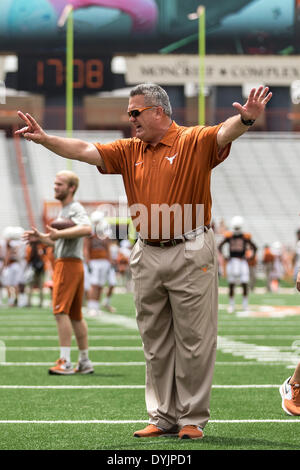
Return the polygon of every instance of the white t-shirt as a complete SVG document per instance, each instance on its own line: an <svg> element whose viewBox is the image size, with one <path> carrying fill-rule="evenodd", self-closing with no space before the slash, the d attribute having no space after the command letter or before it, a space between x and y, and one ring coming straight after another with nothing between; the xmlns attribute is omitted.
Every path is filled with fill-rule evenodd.
<svg viewBox="0 0 300 470"><path fill-rule="evenodd" d="M83 237L77 237L79 238L65 239L58 239L55 243L55 247L54 252L55 258L76 258L83 259ZM69 218L77 225L91 225L89 217L86 211L82 205L78 201L74 201L62 208L58 216L64 218Z"/></svg>

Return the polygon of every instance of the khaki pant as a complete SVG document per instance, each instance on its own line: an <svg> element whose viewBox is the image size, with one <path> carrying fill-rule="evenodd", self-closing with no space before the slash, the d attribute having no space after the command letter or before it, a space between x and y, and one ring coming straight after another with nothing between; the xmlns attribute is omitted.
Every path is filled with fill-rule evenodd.
<svg viewBox="0 0 300 470"><path fill-rule="evenodd" d="M168 430L174 427L192 424L204 427L210 417L209 406L211 387L216 353L217 331L218 290L218 277L216 247L212 229L200 236L205 239L201 249L192 249L198 240L163 248L149 246L138 240L132 251L130 263L134 282L135 301L137 313L137 321L143 343L146 362L146 404L151 423Z"/></svg>

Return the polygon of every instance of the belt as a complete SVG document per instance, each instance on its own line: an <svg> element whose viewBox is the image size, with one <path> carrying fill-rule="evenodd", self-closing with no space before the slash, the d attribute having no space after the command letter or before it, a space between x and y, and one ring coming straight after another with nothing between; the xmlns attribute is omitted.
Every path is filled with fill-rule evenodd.
<svg viewBox="0 0 300 470"><path fill-rule="evenodd" d="M162 247L160 248L175 246L184 242L187 241L195 239L197 236L204 232L207 232L211 227L210 223L209 224L205 226L186 233L181 236L181 238L172 239L164 241L156 241L158 242L150 241L145 239L141 239L142 242L147 245L157 247Z"/></svg>

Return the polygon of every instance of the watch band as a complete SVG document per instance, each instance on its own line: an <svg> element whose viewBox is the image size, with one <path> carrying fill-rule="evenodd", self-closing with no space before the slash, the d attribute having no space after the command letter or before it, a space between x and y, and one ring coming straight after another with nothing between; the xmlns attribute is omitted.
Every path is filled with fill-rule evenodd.
<svg viewBox="0 0 300 470"><path fill-rule="evenodd" d="M252 126L253 125L255 121L254 119L244 120L241 115L241 121L244 125L248 126Z"/></svg>

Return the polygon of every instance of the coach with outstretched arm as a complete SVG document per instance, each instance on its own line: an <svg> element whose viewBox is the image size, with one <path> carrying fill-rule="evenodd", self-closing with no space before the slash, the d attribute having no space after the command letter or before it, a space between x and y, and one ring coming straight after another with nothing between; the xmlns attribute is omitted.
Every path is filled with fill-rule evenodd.
<svg viewBox="0 0 300 470"><path fill-rule="evenodd" d="M146 404L149 417L149 426L133 434L137 437L153 437L176 432L181 439L201 439L210 414L209 405L216 351L217 334L218 286L217 254L213 231L210 226L211 216L210 178L212 169L228 157L231 143L245 132L261 114L272 95L267 88L261 87L252 89L245 104L232 103L238 114L215 126L201 126L185 127L177 125L171 118L171 107L167 93L160 86L153 84L141 84L131 90L128 107L129 119L136 131L136 137L118 140L108 144L96 144L46 134L31 115L18 112L27 125L16 132L67 159L73 159L95 165L102 174L122 174L131 213L139 234L139 238L132 251L130 262L134 284L137 321L143 343L146 362Z"/></svg>

